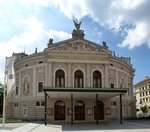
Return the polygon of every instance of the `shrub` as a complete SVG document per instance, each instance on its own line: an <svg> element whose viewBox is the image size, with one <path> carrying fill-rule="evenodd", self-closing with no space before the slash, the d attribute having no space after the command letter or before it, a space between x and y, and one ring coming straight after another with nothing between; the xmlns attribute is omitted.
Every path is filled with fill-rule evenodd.
<svg viewBox="0 0 150 132"><path fill-rule="evenodd" d="M147 113L148 112L148 108L147 105L145 105L140 108L143 113Z"/></svg>

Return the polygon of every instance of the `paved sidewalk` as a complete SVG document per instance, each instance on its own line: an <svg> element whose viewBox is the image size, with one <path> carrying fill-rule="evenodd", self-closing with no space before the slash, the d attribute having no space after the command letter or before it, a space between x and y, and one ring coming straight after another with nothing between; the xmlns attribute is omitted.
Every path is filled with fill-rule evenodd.
<svg viewBox="0 0 150 132"><path fill-rule="evenodd" d="M10 132L73 132L71 131L76 132L144 132L150 132L150 127L149 123L150 121L147 123L143 122L145 123L139 122L141 123L134 121L125 121L122 125L115 121L111 121L111 122L101 122L97 125L94 123L74 123L74 125L72 125L69 123L49 123L46 127L44 124L38 123L28 123L21 126L17 128L11 130L13 131ZM1 129L0 131L1 132Z"/></svg>

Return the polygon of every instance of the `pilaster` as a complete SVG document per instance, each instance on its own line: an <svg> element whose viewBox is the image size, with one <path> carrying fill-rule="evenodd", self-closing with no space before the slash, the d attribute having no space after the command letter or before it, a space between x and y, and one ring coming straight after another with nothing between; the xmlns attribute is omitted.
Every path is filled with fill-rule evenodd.
<svg viewBox="0 0 150 132"><path fill-rule="evenodd" d="M90 72L90 65L87 63L86 67L87 71L87 77L86 75L87 79L87 87L91 87L90 78L91 77Z"/></svg>
<svg viewBox="0 0 150 132"><path fill-rule="evenodd" d="M105 64L105 80L104 78L105 81L103 86L101 87L107 87L108 89L109 85L109 81L108 68L108 64Z"/></svg>
<svg viewBox="0 0 150 132"><path fill-rule="evenodd" d="M37 81L36 76L36 67L35 67L31 70L33 70L33 97L35 97L36 93L36 83L37 85L36 79Z"/></svg>
<svg viewBox="0 0 150 132"><path fill-rule="evenodd" d="M71 63L68 63L68 74L67 78L68 82L68 87L71 87Z"/></svg>

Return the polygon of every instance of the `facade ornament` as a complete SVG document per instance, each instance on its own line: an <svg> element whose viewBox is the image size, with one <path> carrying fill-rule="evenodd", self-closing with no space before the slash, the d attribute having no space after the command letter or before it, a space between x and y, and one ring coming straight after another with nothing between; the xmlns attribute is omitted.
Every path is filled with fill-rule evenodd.
<svg viewBox="0 0 150 132"><path fill-rule="evenodd" d="M107 49L108 49L107 43L104 41L102 41L103 47Z"/></svg>
<svg viewBox="0 0 150 132"><path fill-rule="evenodd" d="M82 21L79 22L78 20L74 21L76 20L73 20L75 28L74 30L73 28L72 37L74 39L84 39L84 35L85 35L83 30L80 29L80 28Z"/></svg>
<svg viewBox="0 0 150 132"><path fill-rule="evenodd" d="M54 39L50 38L48 43L48 47L51 47L49 46L53 45L53 40Z"/></svg>
<svg viewBox="0 0 150 132"><path fill-rule="evenodd" d="M37 53L37 46L35 49L35 53Z"/></svg>
<svg viewBox="0 0 150 132"><path fill-rule="evenodd" d="M25 77L23 85L23 91L24 95L28 95L29 93L29 78L27 77Z"/></svg>

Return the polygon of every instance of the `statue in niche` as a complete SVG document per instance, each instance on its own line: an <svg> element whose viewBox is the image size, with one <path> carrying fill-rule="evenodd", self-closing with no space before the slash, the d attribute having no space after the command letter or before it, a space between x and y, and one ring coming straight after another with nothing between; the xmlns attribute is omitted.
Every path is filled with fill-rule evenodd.
<svg viewBox="0 0 150 132"><path fill-rule="evenodd" d="M29 94L29 78L27 77L25 77L23 85L23 92L25 95Z"/></svg>

